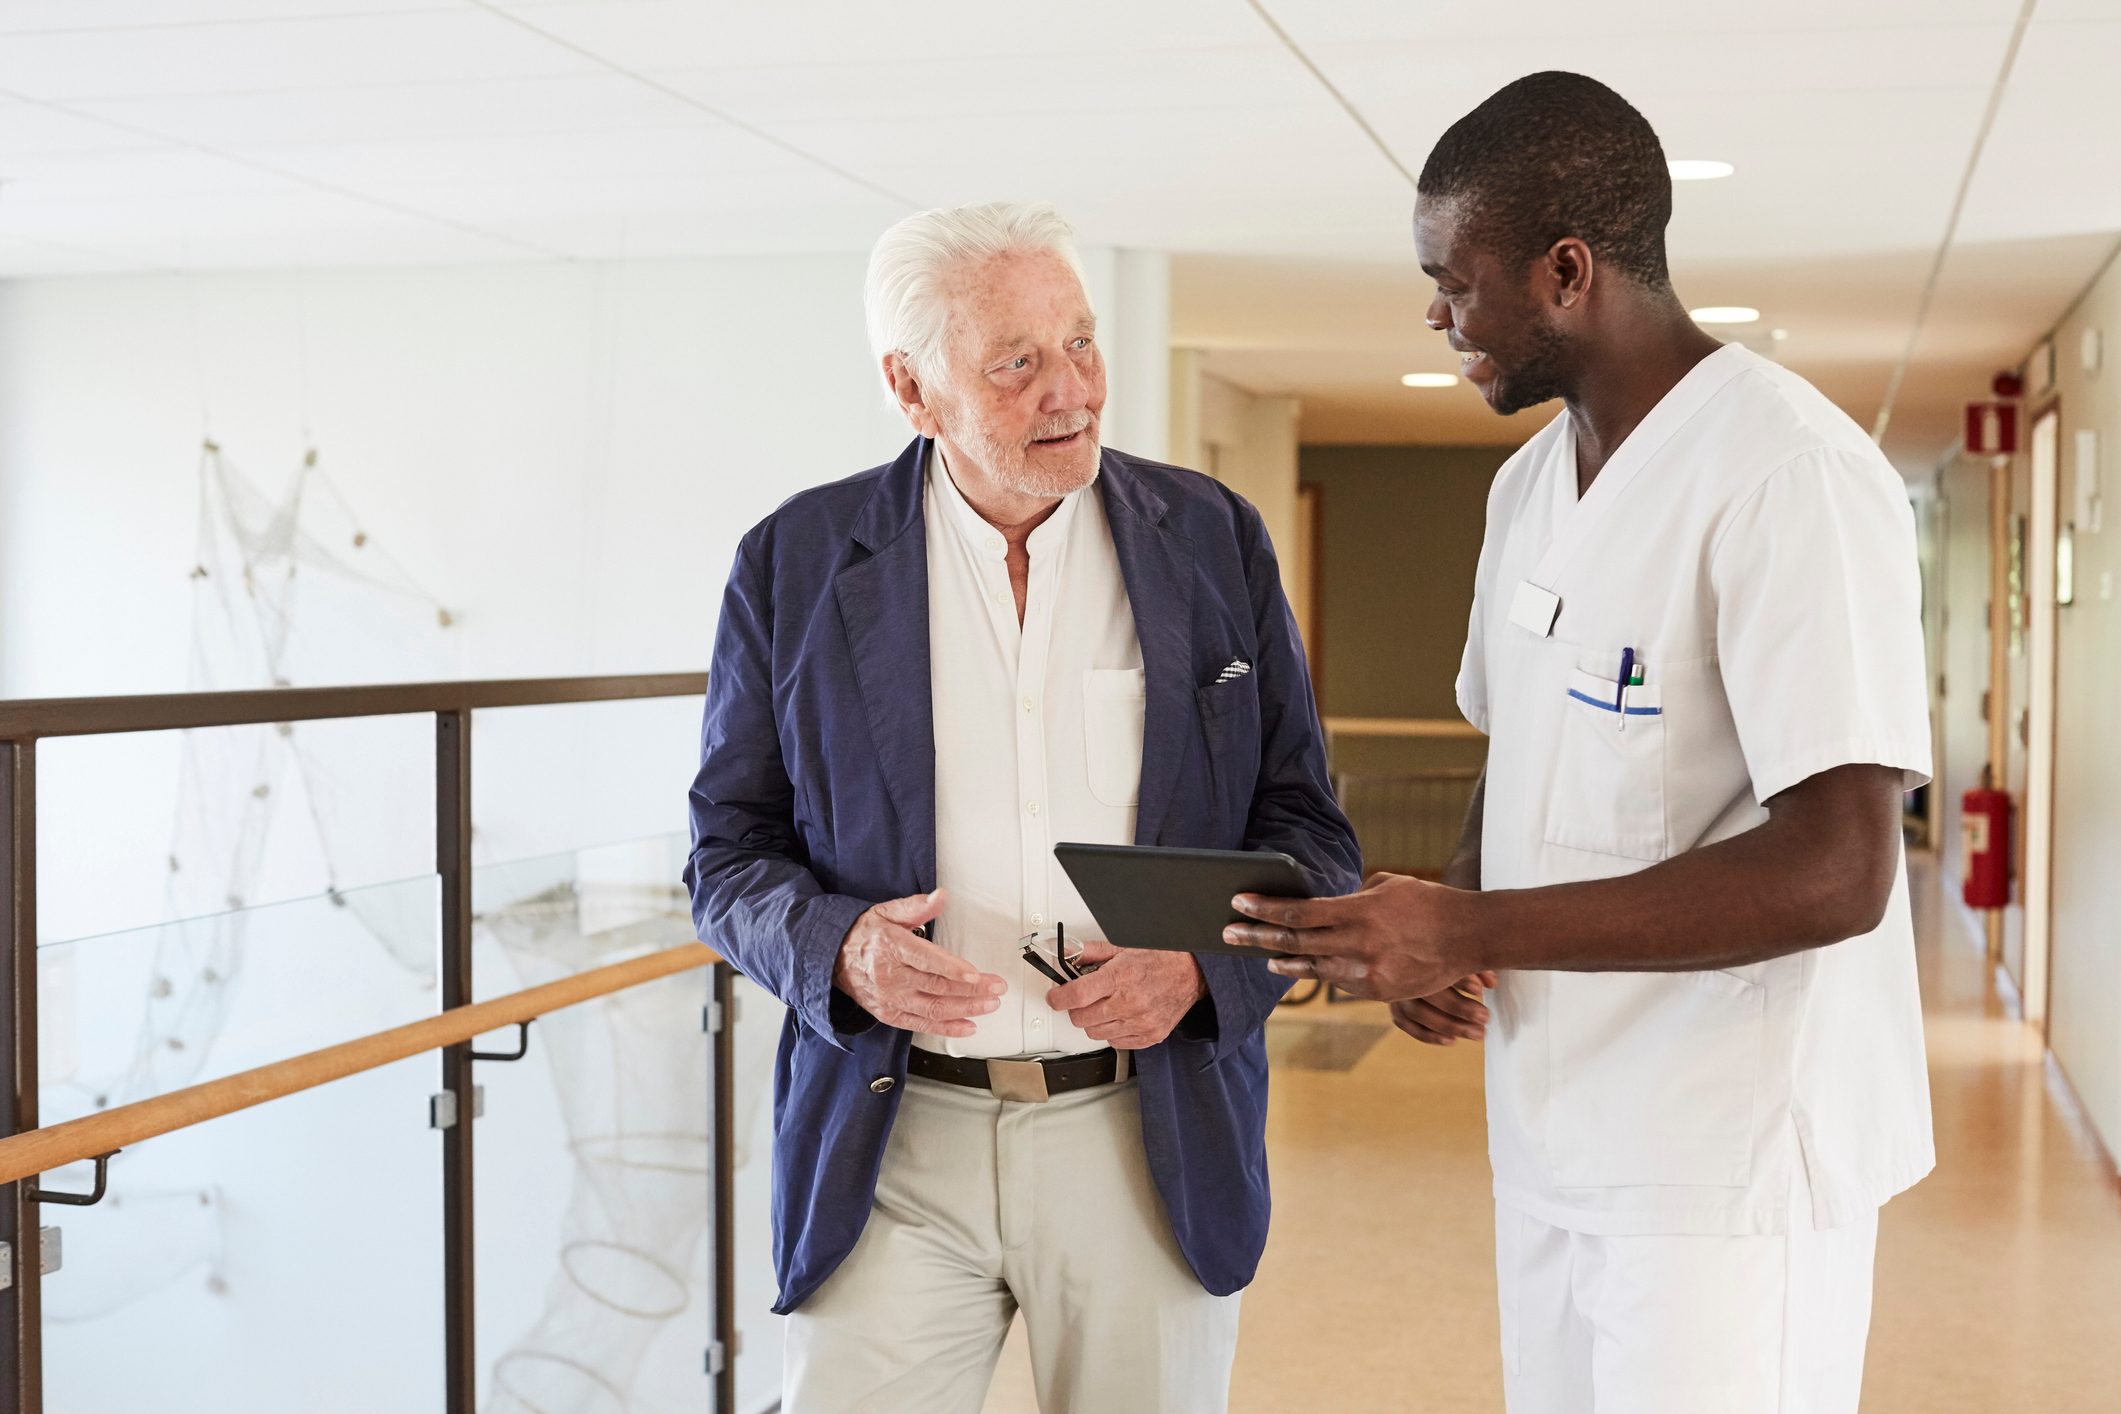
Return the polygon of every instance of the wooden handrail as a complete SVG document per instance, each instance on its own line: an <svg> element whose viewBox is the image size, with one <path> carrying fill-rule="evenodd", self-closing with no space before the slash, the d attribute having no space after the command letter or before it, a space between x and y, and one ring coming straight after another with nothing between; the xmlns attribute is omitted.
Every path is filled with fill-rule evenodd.
<svg viewBox="0 0 2121 1414"><path fill-rule="evenodd" d="M1325 718L1324 725L1328 735L1446 739L1479 739L1484 735L1469 723L1457 718L1434 719L1352 717L1338 716Z"/></svg>
<svg viewBox="0 0 2121 1414"><path fill-rule="evenodd" d="M0 1184L11 1183L426 1052L467 1042L476 1036L588 1000L718 962L720 957L703 943L695 942L600 967L205 1083L0 1140Z"/></svg>

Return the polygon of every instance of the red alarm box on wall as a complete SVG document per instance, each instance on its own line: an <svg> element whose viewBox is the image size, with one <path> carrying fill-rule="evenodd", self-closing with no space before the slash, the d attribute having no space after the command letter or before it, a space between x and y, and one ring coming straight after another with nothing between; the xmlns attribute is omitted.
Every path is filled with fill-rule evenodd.
<svg viewBox="0 0 2121 1414"><path fill-rule="evenodd" d="M2011 798L2008 793L1983 786L1964 793L1962 800L1962 825L1965 855L1962 895L1966 905L1973 908L2001 908L2009 903Z"/></svg>

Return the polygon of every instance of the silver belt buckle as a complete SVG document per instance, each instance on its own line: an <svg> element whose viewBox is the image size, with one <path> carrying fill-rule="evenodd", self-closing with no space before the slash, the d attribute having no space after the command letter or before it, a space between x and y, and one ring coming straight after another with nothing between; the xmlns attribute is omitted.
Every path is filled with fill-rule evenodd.
<svg viewBox="0 0 2121 1414"><path fill-rule="evenodd" d="M1036 1060L997 1059L986 1060L989 1088L998 1099L1026 1103L1042 1103L1050 1098L1044 1064Z"/></svg>

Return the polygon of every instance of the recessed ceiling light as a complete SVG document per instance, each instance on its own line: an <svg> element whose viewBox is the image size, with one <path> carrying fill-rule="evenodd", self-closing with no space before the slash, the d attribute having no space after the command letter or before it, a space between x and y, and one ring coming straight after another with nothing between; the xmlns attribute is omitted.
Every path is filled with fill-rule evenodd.
<svg viewBox="0 0 2121 1414"><path fill-rule="evenodd" d="M1417 372L1403 375L1401 381L1404 386L1411 388L1446 388L1454 386L1460 381L1457 375L1446 373Z"/></svg>
<svg viewBox="0 0 2121 1414"><path fill-rule="evenodd" d="M1710 306L1690 310L1691 317L1698 323L1705 325L1744 325L1758 322L1761 316L1760 311L1752 307L1734 306Z"/></svg>
<svg viewBox="0 0 2121 1414"><path fill-rule="evenodd" d="M1721 179L1733 175L1735 169L1732 164L1718 160L1698 159L1674 159L1667 162L1670 175L1674 181L1696 181Z"/></svg>

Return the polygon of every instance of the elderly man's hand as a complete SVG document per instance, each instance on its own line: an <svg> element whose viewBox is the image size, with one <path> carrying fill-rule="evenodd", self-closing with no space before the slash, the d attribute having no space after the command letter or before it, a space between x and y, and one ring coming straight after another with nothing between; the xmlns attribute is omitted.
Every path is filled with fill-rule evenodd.
<svg viewBox="0 0 2121 1414"><path fill-rule="evenodd" d="M1225 941L1281 954L1270 965L1275 972L1288 977L1321 979L1353 995L1387 1001L1432 998L1479 969L1479 962L1466 954L1466 913L1482 896L1405 876L1374 874L1360 892L1346 897L1299 900L1240 894L1232 903L1237 911L1259 921L1234 923L1225 928Z"/></svg>
<svg viewBox="0 0 2121 1414"><path fill-rule="evenodd" d="M1095 965L1096 970L1048 992L1047 1003L1054 1009L1067 1012L1072 1023L1091 1037L1123 1050L1139 1050L1162 1042L1207 990L1198 961L1189 953L1117 948L1103 940L1085 941L1078 963Z"/></svg>
<svg viewBox="0 0 2121 1414"><path fill-rule="evenodd" d="M879 903L857 917L843 941L834 969L834 985L883 1024L919 1033L965 1038L975 1033L972 1018L994 1011L1008 985L1003 978L983 972L911 931L937 918L942 910L943 890Z"/></svg>

